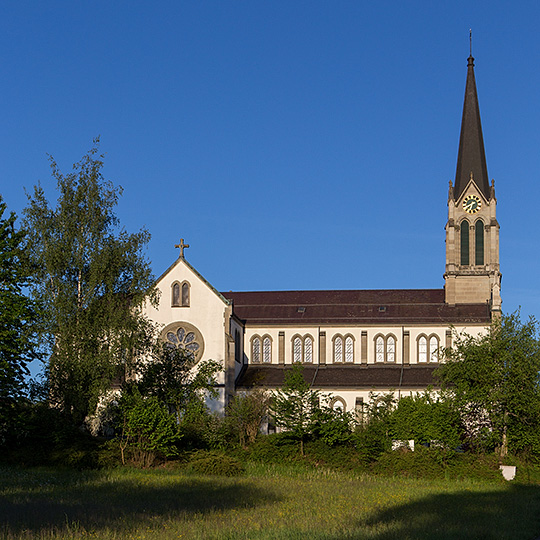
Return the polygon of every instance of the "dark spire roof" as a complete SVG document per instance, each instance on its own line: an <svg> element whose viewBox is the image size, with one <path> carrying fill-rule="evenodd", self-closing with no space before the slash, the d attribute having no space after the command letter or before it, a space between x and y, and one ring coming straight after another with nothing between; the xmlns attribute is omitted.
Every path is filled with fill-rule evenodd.
<svg viewBox="0 0 540 540"><path fill-rule="evenodd" d="M471 54L468 59L468 67L463 112L454 191L455 200L459 198L469 182L472 172L475 183L488 201L490 197L489 184L483 139L474 71L474 59Z"/></svg>

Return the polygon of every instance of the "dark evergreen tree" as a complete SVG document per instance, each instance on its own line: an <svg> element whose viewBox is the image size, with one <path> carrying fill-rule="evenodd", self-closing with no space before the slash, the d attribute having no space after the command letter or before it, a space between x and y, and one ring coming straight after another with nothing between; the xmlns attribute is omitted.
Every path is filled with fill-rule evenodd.
<svg viewBox="0 0 540 540"><path fill-rule="evenodd" d="M0 195L0 407L7 405L20 397L25 388L25 378L28 373L28 363L37 358L36 326L37 314L34 304L26 294L27 288L30 284L32 271L26 260L26 233L15 228L16 217L14 213L4 216L8 207Z"/></svg>

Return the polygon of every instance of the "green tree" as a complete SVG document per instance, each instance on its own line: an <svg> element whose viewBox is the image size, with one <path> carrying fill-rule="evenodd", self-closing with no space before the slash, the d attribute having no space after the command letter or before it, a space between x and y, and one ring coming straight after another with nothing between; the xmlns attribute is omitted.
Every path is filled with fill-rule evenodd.
<svg viewBox="0 0 540 540"><path fill-rule="evenodd" d="M390 426L390 434L393 439L406 440L412 439L418 444L429 444L434 441L438 444L442 444L446 448L454 449L460 445L461 426L460 415L450 402L430 393L420 394L421 395L403 397L398 402L396 407L391 412L389 420Z"/></svg>
<svg viewBox="0 0 540 540"><path fill-rule="evenodd" d="M119 405L122 425L120 439L120 447L122 463L126 464L126 450L134 464L144 467L150 467L154 462L157 456L173 457L178 454L177 444L181 438L175 418L169 414L164 405L154 396L143 397L136 386L132 386L123 393Z"/></svg>
<svg viewBox="0 0 540 540"><path fill-rule="evenodd" d="M263 388L255 388L246 393L236 395L227 407L227 418L234 428L238 433L240 445L245 448L254 443L260 430L261 424L268 411L270 403L270 394Z"/></svg>
<svg viewBox="0 0 540 540"><path fill-rule="evenodd" d="M36 336L36 324L39 317L34 304L26 294L26 289L31 282L31 268L26 261L26 240L25 233L15 228L16 217L14 213L5 216L7 206L0 195L0 444L4 445L15 441L24 429L24 413L21 408L23 404L21 398L27 388L28 363L39 358Z"/></svg>
<svg viewBox="0 0 540 540"><path fill-rule="evenodd" d="M138 308L153 292L153 278L143 252L150 235L144 229L133 235L120 228L114 209L122 190L103 178L103 156L99 154L97 138L93 147L73 168L73 172L63 175L51 157L52 175L57 182L58 198L56 206L51 208L41 185L35 186L32 194L28 194L28 205L25 211L25 225L29 234L28 253L37 271L33 293L43 309L41 335L48 348L49 359L46 371L50 388L50 399L78 424L94 410L100 396L110 385L112 380L150 343L151 329L148 322L143 319Z"/></svg>
<svg viewBox="0 0 540 540"><path fill-rule="evenodd" d="M462 414L471 442L477 444L484 438L499 448L500 456L504 457L509 449L513 451L532 450L540 452L540 345L538 337L538 324L532 317L525 325L520 321L519 314L512 314L494 322L486 332L476 337L456 334L453 347L444 350L445 360L437 371L443 389Z"/></svg>
<svg viewBox="0 0 540 540"><path fill-rule="evenodd" d="M300 455L304 456L304 443L307 435L311 434L317 425L319 408L320 392L312 389L310 385L305 380L303 374L303 366L297 362L286 372L283 387L275 393L271 408L273 417L277 426L283 428L300 442Z"/></svg>
<svg viewBox="0 0 540 540"><path fill-rule="evenodd" d="M38 357L36 337L36 323L38 316L34 303L25 293L25 289L30 285L32 270L26 259L26 237L24 231L17 231L15 227L16 216L13 212L4 217L7 206L0 195L0 410L20 397L25 388L25 377L28 373L27 364Z"/></svg>
<svg viewBox="0 0 540 540"><path fill-rule="evenodd" d="M154 357L140 366L140 380L138 384L141 394L154 396L172 412L176 415L178 422L189 408L194 402L201 402L206 395L217 398L216 375L223 369L218 362L211 360L197 362L194 355L181 348L171 348L160 344Z"/></svg>

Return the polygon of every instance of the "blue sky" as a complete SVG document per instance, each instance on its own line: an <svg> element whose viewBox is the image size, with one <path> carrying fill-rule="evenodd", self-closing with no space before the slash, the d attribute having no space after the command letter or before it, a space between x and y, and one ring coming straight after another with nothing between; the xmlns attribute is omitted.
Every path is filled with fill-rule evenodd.
<svg viewBox="0 0 540 540"><path fill-rule="evenodd" d="M454 179L469 46L469 28L473 29L473 50L489 177L495 179L500 223L503 309L508 313L522 306L522 315L540 315L538 200L540 196L540 91L540 3L509 2L217 1L158 1L3 2L0 8L0 44L2 52L0 155L0 191L11 210L20 214L26 203L25 191L40 181L52 200L56 195L46 154L51 154L65 173L91 146L97 135L106 154L105 177L125 189L117 210L122 225L131 233L145 226L153 236L146 253L157 277L178 257L174 246L182 236L190 245L185 257L219 290L438 288L443 286L447 182Z"/></svg>

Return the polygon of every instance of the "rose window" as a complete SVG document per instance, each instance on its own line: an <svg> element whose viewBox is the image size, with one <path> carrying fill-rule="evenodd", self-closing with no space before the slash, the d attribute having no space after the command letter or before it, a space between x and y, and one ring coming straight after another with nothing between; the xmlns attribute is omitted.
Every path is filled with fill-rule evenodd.
<svg viewBox="0 0 540 540"><path fill-rule="evenodd" d="M184 350L188 354L193 355L196 360L199 360L202 355L204 345L203 342L202 336L198 330L190 325L185 323L181 323L165 329L164 334L164 339L167 346L171 348Z"/></svg>

